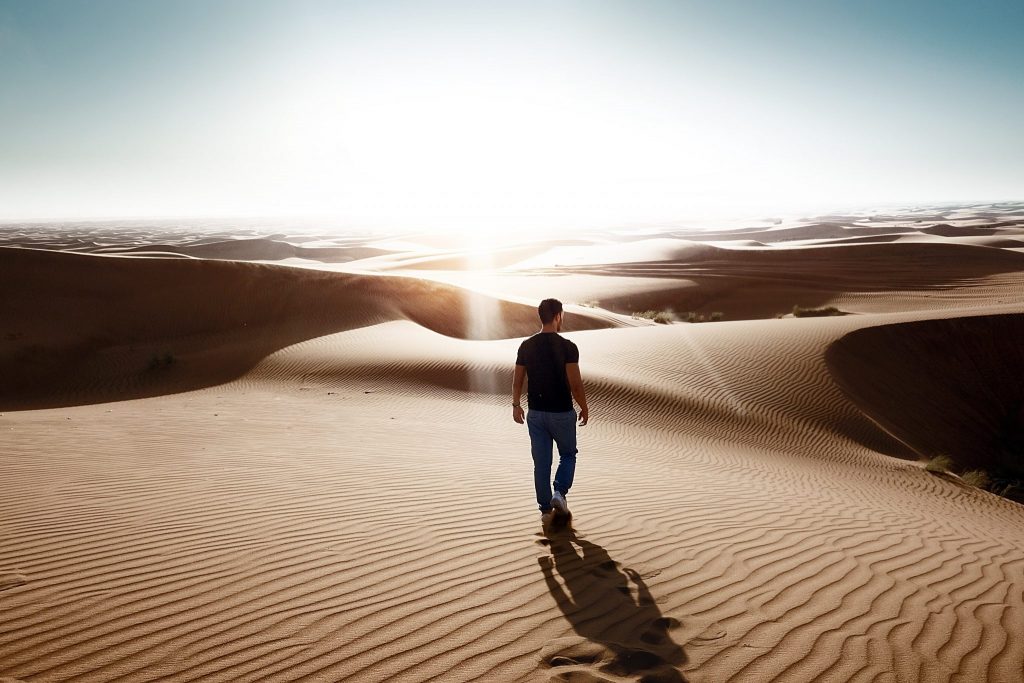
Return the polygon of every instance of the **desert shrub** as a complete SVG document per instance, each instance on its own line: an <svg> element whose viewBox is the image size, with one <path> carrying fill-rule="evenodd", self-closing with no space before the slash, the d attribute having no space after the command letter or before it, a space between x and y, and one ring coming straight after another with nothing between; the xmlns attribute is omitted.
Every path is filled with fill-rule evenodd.
<svg viewBox="0 0 1024 683"><path fill-rule="evenodd" d="M1024 503L1024 480L994 477L988 490L997 495L1015 501Z"/></svg>
<svg viewBox="0 0 1024 683"><path fill-rule="evenodd" d="M798 305L794 305L792 311L793 317L816 317L835 316L846 315L847 313L832 306L821 308L804 308Z"/></svg>
<svg viewBox="0 0 1024 683"><path fill-rule="evenodd" d="M697 322L697 313L693 311L686 312L685 318L687 322L692 323Z"/></svg>
<svg viewBox="0 0 1024 683"><path fill-rule="evenodd" d="M721 312L712 312L710 317L710 321L714 322L717 321L721 321L723 318L723 313Z"/></svg>
<svg viewBox="0 0 1024 683"><path fill-rule="evenodd" d="M970 470L961 475L961 479L964 483L977 488L985 489L991 482L989 475L984 470Z"/></svg>
<svg viewBox="0 0 1024 683"><path fill-rule="evenodd" d="M649 319L660 324L668 324L673 321L673 317L671 313L667 311L662 311L649 310L645 311L633 312L632 317L636 319Z"/></svg>
<svg viewBox="0 0 1024 683"><path fill-rule="evenodd" d="M949 471L953 465L952 459L946 455L941 454L933 457L926 463L925 468L926 471L934 473L944 473Z"/></svg>

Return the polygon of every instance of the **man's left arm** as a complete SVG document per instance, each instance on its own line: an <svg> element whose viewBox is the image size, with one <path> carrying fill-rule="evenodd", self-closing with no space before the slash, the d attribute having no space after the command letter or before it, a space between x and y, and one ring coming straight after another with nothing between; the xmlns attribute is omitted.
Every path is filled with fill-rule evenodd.
<svg viewBox="0 0 1024 683"><path fill-rule="evenodd" d="M589 417L589 411L582 378L578 363L567 363L565 367L570 389L573 397L576 401L580 408L579 416L580 422L580 426L584 426L588 423Z"/></svg>

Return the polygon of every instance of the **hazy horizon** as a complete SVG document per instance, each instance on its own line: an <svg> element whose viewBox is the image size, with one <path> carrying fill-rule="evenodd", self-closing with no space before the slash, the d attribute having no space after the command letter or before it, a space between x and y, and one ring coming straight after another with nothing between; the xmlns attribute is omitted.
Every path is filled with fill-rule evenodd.
<svg viewBox="0 0 1024 683"><path fill-rule="evenodd" d="M138 3L113 0L88 3L0 1L0 221L298 217L373 230L593 228L829 211L875 206L945 205L1019 200L1024 183L1024 131L1018 123L1024 104L1024 6L1014 2L954 3L714 3L662 2L487 5L464 2L215 2Z"/></svg>

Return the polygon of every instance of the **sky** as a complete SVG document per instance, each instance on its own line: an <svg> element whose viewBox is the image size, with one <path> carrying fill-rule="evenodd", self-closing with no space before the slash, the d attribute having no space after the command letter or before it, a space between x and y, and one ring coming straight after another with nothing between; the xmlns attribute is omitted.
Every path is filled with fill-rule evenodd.
<svg viewBox="0 0 1024 683"><path fill-rule="evenodd" d="M0 220L145 217L306 216L361 229L515 230L646 225L701 218L900 204L1024 199L1024 3L1019 0L776 0L772 2L603 0L486 2L268 0L0 0Z"/></svg>

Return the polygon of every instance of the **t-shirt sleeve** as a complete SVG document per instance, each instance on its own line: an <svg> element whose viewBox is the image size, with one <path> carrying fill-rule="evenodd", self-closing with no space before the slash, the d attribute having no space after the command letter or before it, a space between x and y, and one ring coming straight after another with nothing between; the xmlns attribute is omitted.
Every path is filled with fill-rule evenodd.
<svg viewBox="0 0 1024 683"><path fill-rule="evenodd" d="M525 366L526 364L525 342L520 345L517 354L516 362L515 364L519 366Z"/></svg>
<svg viewBox="0 0 1024 683"><path fill-rule="evenodd" d="M579 351L577 345L572 342L567 340L566 351L566 363L579 363Z"/></svg>

